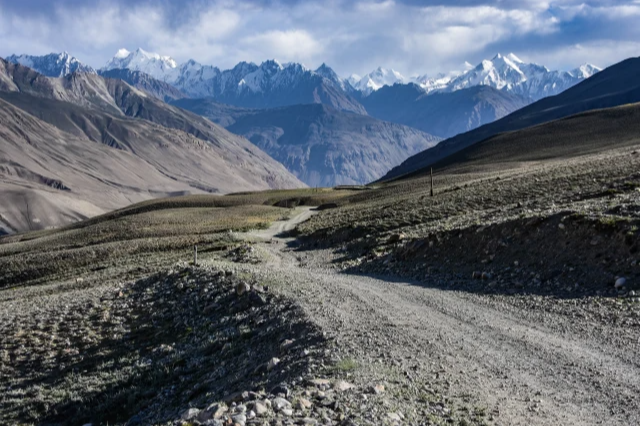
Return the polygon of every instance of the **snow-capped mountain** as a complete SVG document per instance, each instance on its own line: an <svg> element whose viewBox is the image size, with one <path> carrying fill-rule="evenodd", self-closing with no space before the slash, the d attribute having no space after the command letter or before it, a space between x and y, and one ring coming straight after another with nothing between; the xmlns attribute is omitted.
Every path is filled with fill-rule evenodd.
<svg viewBox="0 0 640 426"><path fill-rule="evenodd" d="M366 114L364 107L350 95L344 82L327 66L320 67L318 72L309 69L300 64L294 63L282 64L274 60L268 60L259 65L242 63L230 70L222 72L219 78L211 80L216 92L213 96L217 101L233 105L254 108L265 108L301 104L317 103L326 104L342 110Z"/></svg>
<svg viewBox="0 0 640 426"><path fill-rule="evenodd" d="M439 73L435 76L424 75L420 76L416 76L411 79L411 81L419 86L428 93L435 91L446 89L451 81L455 78L474 68L469 62L464 62L462 71L452 71L448 73Z"/></svg>
<svg viewBox="0 0 640 426"><path fill-rule="evenodd" d="M578 78L588 78L602 70L602 69L590 64L584 64L579 67L573 70L569 71L572 76Z"/></svg>
<svg viewBox="0 0 640 426"><path fill-rule="evenodd" d="M147 74L156 79L166 82L174 82L178 76L178 63L169 56L162 56L158 54L144 51L143 49L139 48L133 52L130 52L124 48L119 50L116 54L101 70L106 71L117 69L128 69L134 71L139 71Z"/></svg>
<svg viewBox="0 0 640 426"><path fill-rule="evenodd" d="M148 52L141 49L131 52L122 48L107 64L101 71L117 69L126 69L143 72L161 81L169 83L191 97L197 98L210 97L220 102L243 107L260 108L291 105L301 103L325 103L341 110L365 113L364 107L350 96L352 89L346 81L339 78L331 68L324 64L314 71L296 63L282 64L275 60L268 60L259 65L253 63L241 62L231 69L222 71L216 67L202 64L192 60L180 65L170 57Z"/></svg>
<svg viewBox="0 0 640 426"><path fill-rule="evenodd" d="M343 90L348 92L353 90L353 87L348 79L340 78L334 70L324 63L313 72L327 79L332 82Z"/></svg>
<svg viewBox="0 0 640 426"><path fill-rule="evenodd" d="M426 75L414 77L412 81L423 89L428 93L439 90L443 90L447 88L452 79L460 75L460 73L452 74L439 73L435 76Z"/></svg>
<svg viewBox="0 0 640 426"><path fill-rule="evenodd" d="M570 72L562 71L551 71L546 67L532 63L526 63L512 53L505 56L498 54L491 60L484 60L478 65L453 79L440 90L449 91L454 91L475 86L485 85L521 95L536 100L560 93L584 79L589 77L601 69L588 63Z"/></svg>
<svg viewBox="0 0 640 426"><path fill-rule="evenodd" d="M6 58L7 61L28 67L48 77L62 77L77 71L80 72L95 73L95 70L91 67L82 63L76 58L70 55L66 52L61 53L52 53L44 56L18 55L12 55Z"/></svg>
<svg viewBox="0 0 640 426"><path fill-rule="evenodd" d="M392 86L397 83L404 84L406 80L400 73L392 69L388 69L380 67L364 76L352 86L366 96L384 86Z"/></svg>
<svg viewBox="0 0 640 426"><path fill-rule="evenodd" d="M363 78L359 75L354 73L355 74L351 74L346 80L349 84L351 87L355 88L356 84Z"/></svg>
<svg viewBox="0 0 640 426"><path fill-rule="evenodd" d="M361 78L355 75L346 80L363 95L367 96L385 86L391 86L396 83L414 83L421 87L426 93L441 92L451 92L477 86L488 86L523 96L534 101L549 96L557 94L600 71L601 69L589 63L570 71L552 71L545 67L534 63L526 63L511 53L505 56L498 54L492 59L483 61L475 67L466 61L462 70L438 74L434 76L424 75L406 79L400 74L392 70L387 70L380 68Z"/></svg>
<svg viewBox="0 0 640 426"><path fill-rule="evenodd" d="M314 71L296 63L282 64L275 60L266 61L259 65L243 61L227 71L214 66L201 64L192 59L180 65L172 58L138 48L132 52L126 49L120 49L99 72L125 70L144 73L155 79L173 86L188 96L195 98L208 97L233 105L256 108L291 105L299 102L326 103L342 110L365 113L364 108L359 100L386 86L411 83L418 85L427 94L438 92L452 92L476 86L488 86L522 96L533 101L559 93L600 71L598 67L587 63L571 71L552 71L545 67L534 63L526 63L512 53L505 56L498 54L490 60L485 60L476 66L465 63L461 70L430 76L426 75L407 78L395 70L380 67L361 77L355 74L344 80L324 63ZM70 74L76 71L95 73L93 69L67 53L63 53L43 56L13 55L6 60L27 66L45 75L58 77Z"/></svg>
<svg viewBox="0 0 640 426"><path fill-rule="evenodd" d="M484 85L493 87L498 89L519 84L527 80L525 73L519 69L519 65L525 64L518 58L512 54L505 56L498 54L491 60L484 60L474 68L454 79L448 84L448 90L454 91L474 86ZM537 71L540 73L544 72L547 68L541 67Z"/></svg>
<svg viewBox="0 0 640 426"><path fill-rule="evenodd" d="M245 107L278 106L290 105L294 102L327 102L335 107L356 112L365 110L355 99L347 98L367 96L383 87L398 84L415 83L427 93L438 92L451 92L476 86L488 86L523 96L534 101L544 97L557 94L598 72L600 68L587 64L570 71L551 71L545 67L534 63L526 63L512 53L505 56L498 54L490 60L485 60L474 67L466 61L461 70L430 76L424 75L408 79L395 70L380 67L361 77L355 74L346 79L341 78L325 63L314 71L296 63L282 64L275 60L266 61L259 65L253 63L241 62L232 69L222 71L216 67L202 64L192 60L180 65L170 57L148 52L141 49L131 52L121 48L102 70L125 69L143 72L161 81L169 83L191 97L213 97L219 101ZM283 93L293 96L288 102ZM319 91L313 88L321 86L325 88ZM296 92L299 90L306 91L304 95Z"/></svg>
<svg viewBox="0 0 640 426"><path fill-rule="evenodd" d="M213 86L209 83L220 76L221 72L217 67L207 65L203 65L193 60L189 61L179 66L174 81L170 81L170 83L184 92L192 96L199 97L214 96Z"/></svg>

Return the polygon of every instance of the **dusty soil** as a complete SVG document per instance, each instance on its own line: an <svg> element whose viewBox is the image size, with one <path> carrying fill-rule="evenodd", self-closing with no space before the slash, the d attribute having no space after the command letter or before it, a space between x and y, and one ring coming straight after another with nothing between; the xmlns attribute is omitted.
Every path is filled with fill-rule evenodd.
<svg viewBox="0 0 640 426"><path fill-rule="evenodd" d="M160 229L137 227L145 212L133 213L126 236L100 231L112 229L109 220L63 231L4 238L0 259L6 265L15 265L4 278L22 286L0 291L2 327L3 420L42 423L93 419L87 407L107 390L128 395L127 414L109 420L122 425L130 415L147 422L223 424L233 417L240 424L368 424L627 425L640 423L640 305L637 301L640 193L639 156L628 148L606 153L512 169L438 176L436 196L431 198L423 179L358 192L333 201L339 207L319 212L304 207L266 229L241 232L211 232L200 219L181 227L152 220ZM195 370L162 371L159 389L183 388L179 397L164 398L129 385L145 366L145 352L166 343L187 356L176 366L194 366ZM231 277L268 289L269 296L281 301L268 310L236 308L246 302L233 296L233 286L207 287L219 281L207 271L228 271ZM132 323L157 314L170 321L169 343L144 335L138 340L126 340ZM243 360L235 371L202 354L211 344L224 346L226 333L245 335L228 363ZM188 276L159 274L191 256L194 243L201 247L199 268L187 268ZM86 254L114 244L127 256L106 257L93 271ZM209 296L227 298L229 310L212 317L200 310ZM284 397L293 408L269 408L263 416L248 418L253 410ZM107 351L93 351L104 361L97 370L69 367L91 361L91 344ZM272 356L282 361L272 373L251 375L255 368L269 363ZM70 401L79 404L75 417L54 417ZM296 353L281 353L282 338L300 342ZM221 418L205 420L213 403L227 410ZM115 315L114 327L95 316L106 308ZM186 328L205 331L183 339ZM317 336L317 346L305 343L305 336ZM209 329L222 331L208 344ZM625 285L613 286L619 276L626 277ZM172 291L180 283L191 291ZM305 360L307 348L311 348L313 361ZM32 367L45 366L43 377ZM84 343L84 334L98 340ZM223 325L235 322L234 332ZM240 398L225 399L240 391Z"/></svg>
<svg viewBox="0 0 640 426"><path fill-rule="evenodd" d="M253 282L218 269L190 266L183 264L134 282L117 284L83 283L38 286L2 293L0 304L0 423L5 424L159 424L179 419L184 410L194 406L207 407L212 400L233 401L243 390L270 391L287 378L307 375L324 355L324 340L318 328L306 319L297 305L258 286L239 296L236 289L240 285L252 286ZM285 368L267 368L268 363L275 357ZM284 351L282 341L290 341Z"/></svg>
<svg viewBox="0 0 640 426"><path fill-rule="evenodd" d="M600 310L576 300L566 303L553 298L513 297L444 289L443 283L377 276L345 274L336 265L337 256L326 250L302 250L294 240L284 238L281 244L259 244L265 262L259 265L237 264L238 270L251 273L266 281L277 283L277 290L299 301L311 319L336 341L341 357L354 359L359 367L353 371L352 381L363 390L379 381L389 388L389 406L374 405L359 411L360 421L377 422L395 412L402 413L408 424L424 424L433 420L434 413L465 417L465 421L486 421L502 425L549 424L597 424L626 425L640 422L640 405L635 397L640 390L640 331L637 312L630 323L610 321L610 307L605 304ZM277 223L259 236L277 239L285 224ZM304 212L297 219L306 217L309 213Z"/></svg>

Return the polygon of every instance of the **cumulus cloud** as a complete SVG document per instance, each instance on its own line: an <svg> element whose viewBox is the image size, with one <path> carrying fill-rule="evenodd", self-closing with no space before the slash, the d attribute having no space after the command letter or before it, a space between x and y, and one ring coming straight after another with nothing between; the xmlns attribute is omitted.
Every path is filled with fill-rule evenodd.
<svg viewBox="0 0 640 426"><path fill-rule="evenodd" d="M616 0L431 0L363 0L356 2L345 0L212 0L167 0L160 2L145 0L21 0L0 0L0 57L15 53L43 54L65 50L94 66L101 67L121 46L131 50L139 47L173 57L180 62L193 59L225 68L231 67L241 60L258 62L273 58L283 62L298 61L312 68L326 62L342 75L363 74L380 65L393 68L407 75L431 73L459 68L464 61L476 63L499 52L515 52L524 59L533 60L553 68L567 69L588 61L604 67L627 56L638 55L640 2Z"/></svg>
<svg viewBox="0 0 640 426"><path fill-rule="evenodd" d="M602 67L611 65L627 58L640 56L640 42L632 41L615 41L603 40L601 41L594 41L582 44L578 44L567 46L561 46L557 48L549 50L531 52L526 59L541 63L551 62L552 63L566 63L577 64L590 63Z"/></svg>
<svg viewBox="0 0 640 426"><path fill-rule="evenodd" d="M286 31L274 30L242 38L239 42L245 52L251 52L248 56L262 56L262 60L279 56L291 61L313 61L325 52L321 43L310 35L307 31L301 30L290 30Z"/></svg>

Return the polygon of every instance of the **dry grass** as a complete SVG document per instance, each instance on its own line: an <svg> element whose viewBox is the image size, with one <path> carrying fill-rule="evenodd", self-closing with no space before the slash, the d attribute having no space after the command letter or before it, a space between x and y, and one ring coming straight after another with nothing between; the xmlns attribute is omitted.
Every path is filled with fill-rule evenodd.
<svg viewBox="0 0 640 426"><path fill-rule="evenodd" d="M297 356L298 350L284 355L279 348L283 339L298 336L297 344L309 348L320 341L318 331L305 320L298 307L279 297L265 293L261 301L237 297L235 287L241 278L227 277L216 270L188 267L155 274L148 278L114 287L95 283L79 288L40 286L20 289L20 297L12 299L9 291L2 294L0 316L0 424L125 424L134 414L139 416L138 424L166 424L189 406L205 407L212 401L221 400L230 393L252 389L271 389L289 376L296 377L304 373L311 358ZM288 367L286 371L255 370L277 355Z"/></svg>
<svg viewBox="0 0 640 426"><path fill-rule="evenodd" d="M161 198L137 203L127 207L58 229L37 231L4 237L0 237L0 254L2 250L2 244L41 238L50 235L58 235L61 231L86 228L105 222L111 222L125 217L164 210L171 210L205 208L222 208L237 207L242 210L250 206L254 211L248 210L241 212L238 223L226 222L207 232L213 232L229 229L239 229L245 225L243 221L254 213L261 215L262 211L255 210L261 207L277 207L315 206L344 199L357 191L347 190L338 190L330 188L306 188L304 189L280 190L253 192L246 192L222 196L210 195L192 195L180 197ZM159 222L155 228L159 232L174 232ZM196 218L188 218L188 223L197 223L198 228L204 225ZM183 227L181 221L172 221L165 225L179 225ZM165 219L158 216L151 216L152 221ZM213 219L217 221L223 217L224 213L220 211L220 216ZM230 211L229 217L234 217L235 213ZM146 235L151 238L156 235Z"/></svg>
<svg viewBox="0 0 640 426"><path fill-rule="evenodd" d="M220 196L199 195L152 200L140 203L59 229L38 231L0 238L0 288L99 274L109 274L110 279L131 279L157 265L181 259L189 259L192 247L197 244L202 252L218 250L236 243L225 231L242 231L267 227L271 222L288 216L291 210L283 207L294 207L300 205L318 205L346 198L356 192L351 190L317 189L282 190L242 193ZM139 270L134 276L130 274Z"/></svg>
<svg viewBox="0 0 640 426"><path fill-rule="evenodd" d="M394 182L369 191L354 194L341 202L342 208L326 211L299 227L301 234L328 243L349 240L367 235L380 236L395 232L403 232L418 236L423 236L444 230L460 229L476 225L500 222L521 217L539 215L559 209L563 205L569 208L605 211L611 197L631 191L636 182L640 182L640 155L632 154L633 148L624 148L603 153L562 160L526 164L504 170L488 170L483 172L463 173L437 171L435 175L435 197L430 197L429 177L422 177ZM573 205L585 200L595 200L583 205Z"/></svg>
<svg viewBox="0 0 640 426"><path fill-rule="evenodd" d="M221 287L221 275L202 268L144 278L175 266L178 261L191 261L195 244L202 259L239 244L232 231L266 228L271 222L288 217L294 210L272 205L283 202L320 204L326 200L349 195L349 191L303 190L240 194L229 196L193 196L149 201L63 228L4 237L0 242L0 348L0 422L83 424L91 421L103 424L123 423L132 415L150 406L156 407L147 414L157 417L143 420L143 424L156 423L156 419L175 417L175 409L197 400L203 406L209 400L222 398L227 392L259 386L272 387L283 379L277 375L257 376L254 370L273 356L284 336L290 336L300 316L291 306L269 305L243 306L235 295L233 283ZM304 324L300 335L311 337L314 333ZM254 314L259 317L261 326L253 326ZM229 337L230 328L240 334ZM171 352L162 352L168 344ZM213 311L203 315L204 308Z"/></svg>
<svg viewBox="0 0 640 426"><path fill-rule="evenodd" d="M3 238L0 248L0 287L39 283L55 279L65 279L83 276L90 273L108 270L114 278L122 275L127 276L127 272L178 259L188 259L193 246L198 245L203 252L225 247L234 243L226 231L240 231L264 227L290 213L288 209L258 205L223 208L194 207L177 209L173 208L119 216L110 220L101 219L55 231L46 231Z"/></svg>

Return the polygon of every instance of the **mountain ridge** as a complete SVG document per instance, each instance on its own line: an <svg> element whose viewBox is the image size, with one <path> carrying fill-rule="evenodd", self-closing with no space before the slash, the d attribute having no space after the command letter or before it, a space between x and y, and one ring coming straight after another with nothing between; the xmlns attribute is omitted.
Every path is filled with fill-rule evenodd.
<svg viewBox="0 0 640 426"><path fill-rule="evenodd" d="M180 65L171 57L149 52L139 48L132 52L122 48L98 71L105 72L117 69L126 69L143 72L160 81L171 84L190 97L215 97L222 102L234 102L233 92L240 98L232 104L237 106L258 107L269 102L249 99L248 93L273 93L274 87L283 82L295 84L297 79L308 80L314 76L321 77L348 97L357 93L359 97L365 97L382 88L396 84L418 84L426 93L439 92L449 92L480 85L486 85L530 98L535 101L547 96L555 95L600 71L598 67L587 63L568 71L551 70L535 63L526 63L512 53L503 56L499 53L489 60L484 60L474 67L466 62L462 70L438 74L432 77L424 74L407 79L395 70L381 67L361 77L354 74L348 78L341 78L325 62L314 71L296 63L281 64L272 58L259 65L242 61L231 69L222 71L217 66L203 65L192 59ZM27 65L48 76L63 76L78 69L96 72L65 52L57 56L69 58L67 67L55 67L47 64L54 60L56 53L41 57L24 55L8 57L14 62L22 61L23 65ZM364 114L353 100L329 104L335 107ZM284 106L282 99L266 107Z"/></svg>
<svg viewBox="0 0 640 426"><path fill-rule="evenodd" d="M387 173L383 180L395 179L405 175L411 174L420 169L424 168L476 143L501 133L514 131L588 111L597 109L614 107L630 103L640 102L640 82L637 78L640 68L640 57L627 59L603 70L560 94L542 99L510 114L501 119L478 128L443 141L435 147L409 158L404 162Z"/></svg>
<svg viewBox="0 0 640 426"><path fill-rule="evenodd" d="M384 120L402 124L416 128L430 134L444 138L465 132L500 118L528 104L529 100L519 95L506 92L487 86L476 86L452 92L443 92L427 94L414 84L403 85L397 84L393 86L386 86L364 98L361 101L371 116Z"/></svg>
<svg viewBox="0 0 640 426"><path fill-rule="evenodd" d="M61 53L52 53L43 56L25 55L12 55L6 58L7 61L29 67L48 77L62 77L75 72L97 73L92 67L84 64L74 57L65 51Z"/></svg>
<svg viewBox="0 0 640 426"><path fill-rule="evenodd" d="M193 60L179 65L171 58L147 52L141 49L131 52L122 49L100 72L106 72L118 69L129 69L146 73L159 80L173 85L191 97L211 97L220 102L241 107L256 108L267 108L306 103L326 103L339 109L365 114L365 109L348 92L346 82L338 78L334 71L324 65L313 71L295 63L282 64L275 60L268 60L259 65L245 62L241 62L231 69L222 71L216 67L201 64Z"/></svg>
<svg viewBox="0 0 640 426"><path fill-rule="evenodd" d="M247 140L229 132L200 116L167 104L117 79L104 78L96 74L76 73L60 78L45 77L22 65L10 63L0 59L0 105L4 119L0 121L0 158L0 196L20 201L23 196L41 205L38 228L68 223L66 217L76 220L149 198L195 193L220 193L273 188L292 188L305 186L280 164ZM24 217L24 205L12 206L13 230L25 230L25 222L15 218Z"/></svg>
<svg viewBox="0 0 640 426"><path fill-rule="evenodd" d="M365 184L380 177L393 166L411 155L437 143L441 139L409 127L394 123L386 122L367 116L341 111L325 104L309 104L288 106L263 110L238 109L215 103L212 99L183 99L173 103L203 115L212 121L225 123L228 130L245 137L282 164L297 177L310 186L329 186L357 184Z"/></svg>

